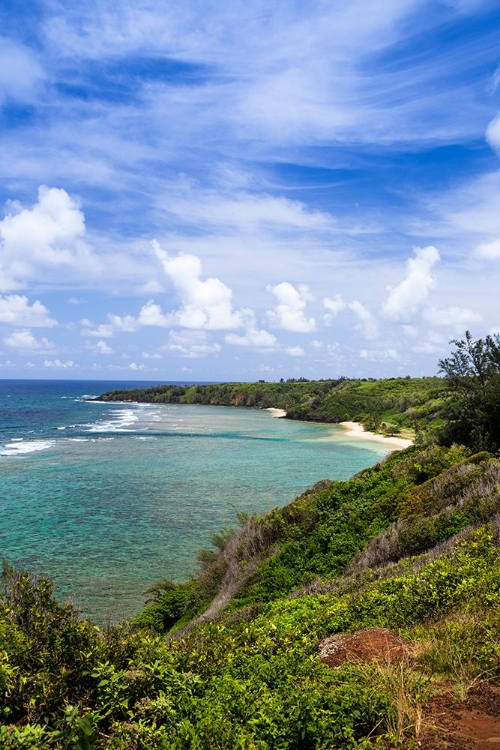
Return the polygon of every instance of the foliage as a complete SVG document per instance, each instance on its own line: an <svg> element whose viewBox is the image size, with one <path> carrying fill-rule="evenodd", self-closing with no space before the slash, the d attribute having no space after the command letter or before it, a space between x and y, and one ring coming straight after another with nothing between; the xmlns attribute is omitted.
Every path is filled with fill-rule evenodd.
<svg viewBox="0 0 500 750"><path fill-rule="evenodd" d="M131 401L153 403L167 403L219 405L257 408L282 407L287 413L287 418L311 421L336 423L349 420L360 422L370 429L395 434L402 428L422 434L438 423L448 391L447 383L442 378L392 378L384 380L349 380L342 378L334 380L309 381L301 379L277 383L231 383L183 386L175 385L159 385L144 389L123 390L106 393L100 396L98 400L113 401Z"/></svg>
<svg viewBox="0 0 500 750"><path fill-rule="evenodd" d="M149 589L150 601L134 623L100 630L81 618L73 606L57 602L51 581L4 565L0 607L0 746L7 748L71 748L207 750L301 750L417 747L427 700L445 679L462 699L479 679L499 680L500 604L500 460L482 449L495 447L495 432L484 420L465 445L449 444L452 435L465 429L463 419L482 419L487 404L494 415L500 362L498 337L475 343L468 334L455 353L441 363L447 379L368 381L309 381L201 386L168 386L119 394L118 398L257 406L279 406L304 419L364 421L376 429L429 428L447 411L452 421L441 430L440 444L422 443L394 454L346 482L321 481L288 505L266 515L241 518L240 528L213 536L214 549L200 553L200 574L179 585L165 579ZM391 628L413 644L411 655L396 664L347 661L335 670L320 662L318 644L325 636L375 627ZM446 394L450 385L455 394L450 402Z"/></svg>
<svg viewBox="0 0 500 750"><path fill-rule="evenodd" d="M450 384L453 397L448 403L444 413L445 421L440 433L440 442L449 445L454 442L470 446L473 450L488 450L494 452L500 451L500 335L488 336L484 339L473 340L471 334L467 331L464 339L451 341L457 347L450 357L443 359L439 362L440 371L444 373Z"/></svg>

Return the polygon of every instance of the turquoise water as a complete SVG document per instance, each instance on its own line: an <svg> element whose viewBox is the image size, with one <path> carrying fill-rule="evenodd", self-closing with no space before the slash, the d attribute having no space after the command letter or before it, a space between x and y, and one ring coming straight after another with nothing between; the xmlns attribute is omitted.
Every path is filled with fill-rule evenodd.
<svg viewBox="0 0 500 750"><path fill-rule="evenodd" d="M210 545L210 534L236 522L235 510L261 513L288 502L320 478L344 479L379 460L387 451L386 445L345 438L342 428L273 418L268 411L187 405L143 405L88 402L88 397L125 385L117 382L37 381L0 381L0 479L1 485L0 554L13 564L46 574L55 580L60 595L70 599L97 622L115 621L137 614L144 602L143 592L154 582L165 577L178 581L196 571L196 550Z"/></svg>

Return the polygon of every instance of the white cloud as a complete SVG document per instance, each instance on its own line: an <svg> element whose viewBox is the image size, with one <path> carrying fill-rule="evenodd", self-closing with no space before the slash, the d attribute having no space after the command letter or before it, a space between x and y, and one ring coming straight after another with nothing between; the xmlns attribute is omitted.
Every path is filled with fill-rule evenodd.
<svg viewBox="0 0 500 750"><path fill-rule="evenodd" d="M38 201L31 209L23 208L17 203L10 203L11 212L0 222L0 242L2 253L0 269L4 278L13 280L12 284L20 285L31 279L39 280L42 273L53 280L53 267L66 267L81 273L95 273L98 268L98 263L83 240L85 233L84 217L76 201L70 197L65 190L41 186L38 191Z"/></svg>
<svg viewBox="0 0 500 750"><path fill-rule="evenodd" d="M352 311L358 320L356 327L366 339L375 339L378 335L378 327L377 322L372 313L358 300L354 300L348 303L344 301L342 295L338 294L333 298L326 298L322 301L324 306L329 312L322 317L326 325L331 325L335 317L342 311L347 309Z"/></svg>
<svg viewBox="0 0 500 750"><path fill-rule="evenodd" d="M112 326L110 323L106 324L101 324L95 328L92 327L92 323L87 319L83 319L81 322L83 326L81 333L84 336L90 336L99 338L103 337L108 339L114 335L114 331Z"/></svg>
<svg viewBox="0 0 500 750"><path fill-rule="evenodd" d="M101 354L108 355L113 353L113 349L105 342L101 340L99 341L98 341L95 347L96 351Z"/></svg>
<svg viewBox="0 0 500 750"><path fill-rule="evenodd" d="M0 39L0 105L10 99L25 102L30 102L35 98L40 84L44 78L44 73L32 50L4 37Z"/></svg>
<svg viewBox="0 0 500 750"><path fill-rule="evenodd" d="M275 348L277 345L277 340L274 335L263 329L259 329L257 326L256 316L251 309L245 309L239 312L241 312L245 332L242 336L232 333L226 334L225 339L226 343L233 345L258 348Z"/></svg>
<svg viewBox="0 0 500 750"><path fill-rule="evenodd" d="M108 338L113 337L115 333L120 332L133 333L146 326L161 327L169 327L175 322L175 318L171 315L167 316L163 314L161 307L152 300L149 300L146 304L142 306L137 317L130 315L121 316L113 313L107 314L108 322L94 327L91 321L85 318L80 321L82 328L82 335L87 336Z"/></svg>
<svg viewBox="0 0 500 750"><path fill-rule="evenodd" d="M391 290L388 298L383 307L383 312L388 319L396 321L406 321L418 311L426 300L429 292L435 285L435 279L430 272L440 258L438 250L432 246L415 249L415 257L407 260L407 273L405 278L398 286Z"/></svg>
<svg viewBox="0 0 500 750"><path fill-rule="evenodd" d="M322 317L326 325L331 325L331 324L338 313L345 309L347 305L343 299L342 295L338 294L332 299L327 297L323 301L323 305L329 312Z"/></svg>
<svg viewBox="0 0 500 750"><path fill-rule="evenodd" d="M202 265L200 259L194 255L186 254L171 257L154 240L153 247L166 275L171 279L181 299L182 307L174 313L175 323L183 328L214 330L239 328L242 324L242 314L232 308L232 290L217 278L209 278L202 280Z"/></svg>
<svg viewBox="0 0 500 750"><path fill-rule="evenodd" d="M442 354L443 350L442 345L437 344L430 341L426 341L416 344L411 347L411 351L420 354Z"/></svg>
<svg viewBox="0 0 500 750"><path fill-rule="evenodd" d="M145 369L145 365L142 363L138 364L134 362L132 362L128 365L128 369L132 370L133 371L141 371Z"/></svg>
<svg viewBox="0 0 500 750"><path fill-rule="evenodd" d="M310 210L303 203L280 196L274 196L231 191L230 195L212 192L196 191L191 194L191 190L186 190L186 198L180 199L173 196L168 202L168 212L176 214L180 218L191 223L204 223L221 227L237 226L239 230L252 231L260 224L278 231L282 229L297 230L313 230L334 228L333 216L323 212Z"/></svg>
<svg viewBox="0 0 500 750"><path fill-rule="evenodd" d="M434 307L425 308L422 314L424 319L433 325L448 327L461 332L471 324L481 321L481 315L470 309L466 308L461 308L457 306L451 306L451 307L439 309Z"/></svg>
<svg viewBox="0 0 500 750"><path fill-rule="evenodd" d="M244 335L230 334L225 334L225 340L228 344L242 346L261 348L274 348L277 344L277 340L275 336L267 331L262 329L252 328L248 328Z"/></svg>
<svg viewBox="0 0 500 750"><path fill-rule="evenodd" d="M411 325L404 325L403 327L403 331L406 335L410 337L414 337L418 335L418 330L415 326Z"/></svg>
<svg viewBox="0 0 500 750"><path fill-rule="evenodd" d="M158 353L153 353L144 352L143 351L142 356L144 359L162 359L162 356Z"/></svg>
<svg viewBox="0 0 500 750"><path fill-rule="evenodd" d="M20 331L14 331L11 335L4 338L4 343L8 346L12 348L27 351L49 351L54 347L44 336L41 340L37 340L28 328Z"/></svg>
<svg viewBox="0 0 500 750"><path fill-rule="evenodd" d="M486 139L491 148L495 151L500 155L500 114L497 115L489 124L486 131Z"/></svg>
<svg viewBox="0 0 500 750"><path fill-rule="evenodd" d="M365 308L359 301L355 300L348 304L348 308L355 314L359 321L356 327L366 339L375 339L378 335L378 328L377 323L374 317L367 308Z"/></svg>
<svg viewBox="0 0 500 750"><path fill-rule="evenodd" d="M161 309L161 307L152 300L149 300L140 310L137 322L139 326L145 326L168 327L173 324L173 317L164 315Z"/></svg>
<svg viewBox="0 0 500 750"><path fill-rule="evenodd" d="M28 297L20 295L14 294L12 295L0 296L0 322L17 326L40 327L54 327L58 325L57 321L51 317L49 311L38 299L30 307Z"/></svg>
<svg viewBox="0 0 500 750"><path fill-rule="evenodd" d="M392 348L388 348L386 349L374 350L370 350L364 349L360 350L360 354L361 358L371 361L378 362L376 361L397 360L398 358L398 353L396 349Z"/></svg>
<svg viewBox="0 0 500 750"><path fill-rule="evenodd" d="M46 359L43 363L44 367L62 369L72 368L76 366L72 360L68 360L64 362L59 359L51 360Z"/></svg>
<svg viewBox="0 0 500 750"><path fill-rule="evenodd" d="M303 348L302 347L297 345L298 346L290 347L286 348L285 350L288 355L294 357L301 357L305 356L305 352Z"/></svg>
<svg viewBox="0 0 500 750"><path fill-rule="evenodd" d="M307 318L304 312L308 301L313 299L307 286L303 284L296 288L288 282L283 282L274 286L268 286L267 290L275 295L278 301L278 305L274 309L267 312L267 317L272 325L289 331L306 333L314 331L316 328L315 318L311 317Z"/></svg>
<svg viewBox="0 0 500 750"><path fill-rule="evenodd" d="M216 343L210 343L207 339L206 334L202 331L186 331L180 332L171 331L169 334L169 343L163 348L167 351L178 356L188 358L201 358L213 354L218 354L221 350L220 344Z"/></svg>
<svg viewBox="0 0 500 750"><path fill-rule="evenodd" d="M411 350L417 353L428 354L442 354L445 346L446 340L443 334L431 330L425 335L420 335L418 342L411 347Z"/></svg>
<svg viewBox="0 0 500 750"><path fill-rule="evenodd" d="M490 260L495 260L500 258L500 239L495 239L489 242L482 243L476 248L475 253L480 257Z"/></svg>

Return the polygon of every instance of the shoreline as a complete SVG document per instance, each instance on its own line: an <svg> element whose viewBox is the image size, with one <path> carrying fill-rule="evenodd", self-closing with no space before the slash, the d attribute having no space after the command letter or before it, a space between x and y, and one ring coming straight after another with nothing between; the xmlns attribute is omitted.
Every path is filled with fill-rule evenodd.
<svg viewBox="0 0 500 750"><path fill-rule="evenodd" d="M350 437L384 443L389 445L393 445L401 449L409 447L414 444L412 440L411 440L394 436L386 436L365 430L365 428L360 423L354 422L347 421L338 423L338 425L348 432L346 436Z"/></svg>
<svg viewBox="0 0 500 750"><path fill-rule="evenodd" d="M286 417L287 413L284 409L270 407L265 409L265 410L270 412L274 419L275 418L282 418Z"/></svg>

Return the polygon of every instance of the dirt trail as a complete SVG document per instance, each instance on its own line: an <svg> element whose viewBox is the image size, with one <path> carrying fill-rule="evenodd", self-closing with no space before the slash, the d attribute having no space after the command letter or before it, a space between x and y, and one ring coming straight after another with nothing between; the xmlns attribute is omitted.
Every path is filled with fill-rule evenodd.
<svg viewBox="0 0 500 750"><path fill-rule="evenodd" d="M420 746L423 750L500 750L500 688L482 682L471 690L466 701L459 703L454 702L453 697L443 695L435 697L426 707L426 724L433 728L426 731L421 739Z"/></svg>
<svg viewBox="0 0 500 750"><path fill-rule="evenodd" d="M500 688L483 681L470 690L466 701L458 704L452 694L439 694L423 707L423 723L424 729L417 742L417 747L423 750L500 750ZM412 655L412 645L388 629L380 628L372 628L349 634L338 634L325 639L319 645L321 661L332 668L337 668L346 660L357 662L374 660L385 663L397 662Z"/></svg>

